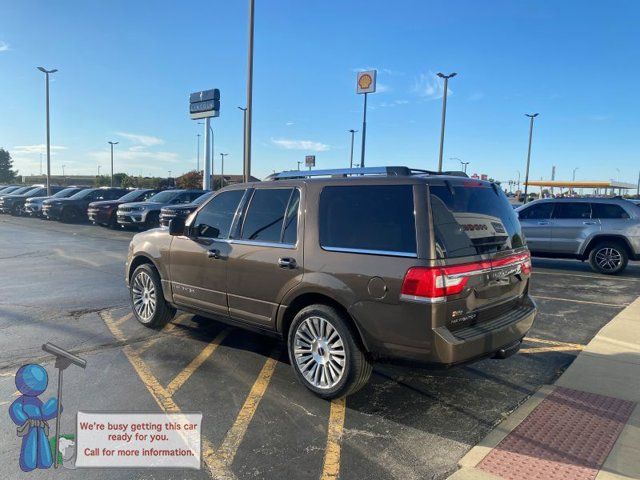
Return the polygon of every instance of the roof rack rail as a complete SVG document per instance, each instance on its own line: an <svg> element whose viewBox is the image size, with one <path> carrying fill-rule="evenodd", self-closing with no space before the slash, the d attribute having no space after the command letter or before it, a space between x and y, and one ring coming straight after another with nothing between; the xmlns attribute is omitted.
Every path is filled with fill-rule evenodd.
<svg viewBox="0 0 640 480"><path fill-rule="evenodd" d="M463 172L451 171L438 173L433 171L413 169L403 166L387 166L385 167L374 167L354 168L338 169L310 170L306 171L298 170L286 171L272 174L265 178L266 181L273 180L296 179L325 176L336 177L345 177L354 175L358 176L367 175L400 176L425 175L447 175L469 177Z"/></svg>

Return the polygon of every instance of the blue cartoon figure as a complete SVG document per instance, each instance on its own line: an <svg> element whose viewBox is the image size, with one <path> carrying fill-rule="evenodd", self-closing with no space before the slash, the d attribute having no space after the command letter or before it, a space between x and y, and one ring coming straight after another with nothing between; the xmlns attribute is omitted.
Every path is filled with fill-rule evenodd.
<svg viewBox="0 0 640 480"><path fill-rule="evenodd" d="M51 468L53 461L53 457L48 439L49 429L48 421L56 417L58 408L58 402L55 398L51 398L44 403L37 397L46 391L48 383L48 376L46 371L42 366L35 364L28 364L20 367L15 376L15 383L18 390L22 395L13 402L8 410L12 421L18 426L17 435L22 438L22 443L19 463L21 470L28 472L37 468L42 469Z"/></svg>

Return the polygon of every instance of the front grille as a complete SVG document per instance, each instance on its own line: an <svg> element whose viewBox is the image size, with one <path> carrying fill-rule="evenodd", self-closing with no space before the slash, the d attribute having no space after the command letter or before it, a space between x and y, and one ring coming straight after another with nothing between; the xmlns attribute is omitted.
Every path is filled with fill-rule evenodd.
<svg viewBox="0 0 640 480"><path fill-rule="evenodd" d="M118 211L121 212L129 212L133 211L133 207L119 207Z"/></svg>
<svg viewBox="0 0 640 480"><path fill-rule="evenodd" d="M462 340L467 340L477 336L481 336L491 332L491 331L502 328L521 319L532 312L535 308L534 307L525 305L512 310L508 313L504 315L488 321L459 329L452 332L455 337Z"/></svg>

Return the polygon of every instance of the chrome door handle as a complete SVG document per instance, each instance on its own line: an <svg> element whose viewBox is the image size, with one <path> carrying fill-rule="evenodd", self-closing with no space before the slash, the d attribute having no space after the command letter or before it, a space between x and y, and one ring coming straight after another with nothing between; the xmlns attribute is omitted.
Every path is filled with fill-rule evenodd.
<svg viewBox="0 0 640 480"><path fill-rule="evenodd" d="M538 225L550 225L550 222L538 222Z"/></svg>
<svg viewBox="0 0 640 480"><path fill-rule="evenodd" d="M586 225L595 225L598 223L596 222L588 221L584 221L583 224Z"/></svg>
<svg viewBox="0 0 640 480"><path fill-rule="evenodd" d="M292 269L296 268L297 265L295 259L286 257L288 258L279 258L278 262L278 266L281 268L285 268Z"/></svg>
<svg viewBox="0 0 640 480"><path fill-rule="evenodd" d="M208 258L221 259L220 250L216 249L212 249L207 252L207 253Z"/></svg>

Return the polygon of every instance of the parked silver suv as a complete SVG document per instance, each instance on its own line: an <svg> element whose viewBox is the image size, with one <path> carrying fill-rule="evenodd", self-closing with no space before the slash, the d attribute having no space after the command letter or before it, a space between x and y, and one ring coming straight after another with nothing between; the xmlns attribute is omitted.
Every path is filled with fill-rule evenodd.
<svg viewBox="0 0 640 480"><path fill-rule="evenodd" d="M538 200L518 208L517 211L528 246L533 255L549 257L572 258L587 260L595 271L606 274L617 274L625 269L629 260L640 260L640 207L627 200L621 199L593 198L563 198Z"/></svg>

